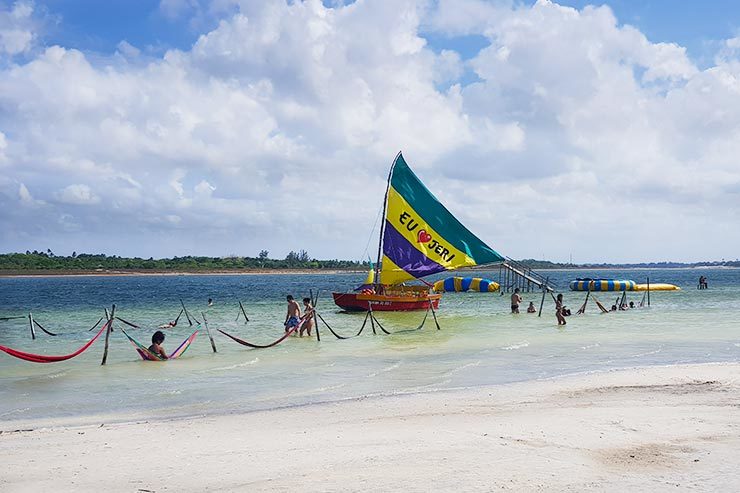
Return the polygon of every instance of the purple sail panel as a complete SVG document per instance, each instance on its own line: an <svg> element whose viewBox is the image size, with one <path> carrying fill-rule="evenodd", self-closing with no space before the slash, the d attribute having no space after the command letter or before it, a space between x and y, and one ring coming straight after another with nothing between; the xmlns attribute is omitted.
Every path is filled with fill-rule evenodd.
<svg viewBox="0 0 740 493"><path fill-rule="evenodd" d="M400 268L417 278L419 278L446 270L443 266L427 257L398 232L390 222L386 220L383 245L383 253Z"/></svg>

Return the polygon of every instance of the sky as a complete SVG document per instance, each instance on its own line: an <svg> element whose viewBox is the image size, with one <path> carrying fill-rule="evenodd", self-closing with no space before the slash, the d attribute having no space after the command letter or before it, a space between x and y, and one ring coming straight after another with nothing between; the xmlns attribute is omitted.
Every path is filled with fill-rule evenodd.
<svg viewBox="0 0 740 493"><path fill-rule="evenodd" d="M388 170L398 150L428 188L479 237L504 256L582 262L700 261L738 258L740 237L740 4L728 1L645 1L375 0L369 1L129 0L0 0L0 252L52 249L58 255L84 252L126 256L255 256L265 248L274 259L303 248L316 258L364 259L376 249L378 220Z"/></svg>

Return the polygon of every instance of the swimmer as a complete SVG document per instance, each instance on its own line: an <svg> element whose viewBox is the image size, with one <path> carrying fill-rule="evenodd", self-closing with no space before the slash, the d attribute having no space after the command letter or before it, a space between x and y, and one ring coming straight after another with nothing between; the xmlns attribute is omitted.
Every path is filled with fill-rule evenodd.
<svg viewBox="0 0 740 493"><path fill-rule="evenodd" d="M530 301L529 305L527 309L527 313L535 313L537 312L536 307L535 307L533 302Z"/></svg>

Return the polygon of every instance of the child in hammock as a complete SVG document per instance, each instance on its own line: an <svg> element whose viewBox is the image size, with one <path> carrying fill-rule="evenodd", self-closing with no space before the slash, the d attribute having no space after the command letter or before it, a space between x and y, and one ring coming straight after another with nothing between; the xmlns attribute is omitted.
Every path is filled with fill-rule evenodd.
<svg viewBox="0 0 740 493"><path fill-rule="evenodd" d="M152 344L148 347L149 351L163 359L168 359L167 355L161 345L165 339L165 334L161 331L156 331L152 336Z"/></svg>

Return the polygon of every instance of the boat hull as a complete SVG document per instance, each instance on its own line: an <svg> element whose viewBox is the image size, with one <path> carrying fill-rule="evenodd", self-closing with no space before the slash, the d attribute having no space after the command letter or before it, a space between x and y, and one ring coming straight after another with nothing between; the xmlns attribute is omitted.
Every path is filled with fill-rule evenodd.
<svg viewBox="0 0 740 493"><path fill-rule="evenodd" d="M406 296L375 294L353 293L336 293L332 293L336 305L346 311L368 311L371 305L373 311L410 311L427 310L431 304L437 310L442 295L434 293L428 294L424 296Z"/></svg>

